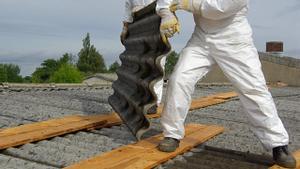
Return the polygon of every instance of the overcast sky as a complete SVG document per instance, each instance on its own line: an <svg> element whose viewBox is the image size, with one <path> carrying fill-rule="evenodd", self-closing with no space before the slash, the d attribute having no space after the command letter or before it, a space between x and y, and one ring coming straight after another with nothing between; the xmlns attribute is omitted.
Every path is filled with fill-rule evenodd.
<svg viewBox="0 0 300 169"><path fill-rule="evenodd" d="M82 40L88 31L91 35L91 41L99 51L103 55L107 65L118 59L118 55L122 52L123 48L119 41L119 33L121 30L121 26L124 4L124 0L0 0L0 63L12 63L21 65L21 75L30 75L41 62L48 58L59 58L63 53L68 52L77 54L82 46ZM249 21L253 28L255 44L260 51L265 51L265 41L282 40L285 44L285 54L291 56L300 58L300 0L250 0ZM173 48L178 52L184 47L192 32L194 25L192 15L185 12L179 12L178 14L182 27L181 33L171 40Z"/></svg>

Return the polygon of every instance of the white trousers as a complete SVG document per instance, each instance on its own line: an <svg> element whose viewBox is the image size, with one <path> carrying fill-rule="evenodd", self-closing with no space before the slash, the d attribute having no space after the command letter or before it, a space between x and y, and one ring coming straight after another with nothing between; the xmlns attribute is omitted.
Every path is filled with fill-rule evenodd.
<svg viewBox="0 0 300 169"><path fill-rule="evenodd" d="M177 64L169 80L166 99L166 103L164 107L161 122L165 137L170 137L180 139L184 138L184 124L189 108L191 101L191 95L194 91L195 85L202 77L208 73L213 64L218 64L226 76L232 83L239 95L243 107L255 134L260 140L266 149L270 149L278 146L287 145L289 141L288 134L278 116L276 108L272 97L266 85L265 79L261 69L261 65L256 48L253 43L251 31L241 37L239 33L232 31L225 31L220 34L206 34L198 28L196 28L191 39L182 51Z"/></svg>
<svg viewBox="0 0 300 169"><path fill-rule="evenodd" d="M154 86L154 91L157 96L157 106L159 106L160 105L162 100L163 90L164 78L161 79L161 80L157 82ZM160 62L162 69L165 70L166 56L162 57L162 58Z"/></svg>

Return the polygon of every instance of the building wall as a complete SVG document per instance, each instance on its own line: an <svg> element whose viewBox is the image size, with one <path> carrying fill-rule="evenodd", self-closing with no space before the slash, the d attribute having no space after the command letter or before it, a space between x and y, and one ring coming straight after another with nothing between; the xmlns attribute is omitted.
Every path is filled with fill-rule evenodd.
<svg viewBox="0 0 300 169"><path fill-rule="evenodd" d="M260 53L260 57L262 64L262 68L267 82L272 82L270 83L278 82L282 82L287 84L291 86L300 86L300 74L299 59L285 57L281 57L271 56L267 54L263 53ZM199 82L208 83L220 83L229 82L218 66L214 66L211 72L208 73L206 77L205 77Z"/></svg>
<svg viewBox="0 0 300 169"><path fill-rule="evenodd" d="M263 71L268 82L277 82L279 81L287 84L291 86L300 86L300 69L292 67L289 67L284 65L280 65L275 63L264 61L262 61L263 69Z"/></svg>

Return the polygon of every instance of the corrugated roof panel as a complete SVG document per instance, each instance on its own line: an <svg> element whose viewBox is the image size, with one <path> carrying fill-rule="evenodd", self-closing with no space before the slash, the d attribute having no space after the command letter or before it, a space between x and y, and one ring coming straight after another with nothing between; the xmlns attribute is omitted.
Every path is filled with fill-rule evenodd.
<svg viewBox="0 0 300 169"><path fill-rule="evenodd" d="M156 13L155 9L156 3L152 3L147 7L135 13L134 22L129 25L128 36L124 43L126 50L119 56L122 63L120 68L117 71L118 79L113 84L114 94L109 97L109 103L119 115L135 136L139 139L144 132L148 129L150 125L149 121L144 115L147 110L156 103L156 96L153 89L154 84L163 77L163 72L160 63L161 58L171 50L169 44L164 42L159 30L160 24L160 18Z"/></svg>

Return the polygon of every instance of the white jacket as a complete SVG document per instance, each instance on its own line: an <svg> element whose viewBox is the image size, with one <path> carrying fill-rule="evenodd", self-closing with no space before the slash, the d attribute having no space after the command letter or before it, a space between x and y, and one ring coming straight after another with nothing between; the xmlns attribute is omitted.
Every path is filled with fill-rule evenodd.
<svg viewBox="0 0 300 169"><path fill-rule="evenodd" d="M248 0L190 0L192 5L191 9L188 10L194 14L195 24L205 32L208 33L214 33L220 31L230 25L239 22L247 22L246 16L248 9ZM168 8L172 4L173 0L158 0L157 10L164 8Z"/></svg>

